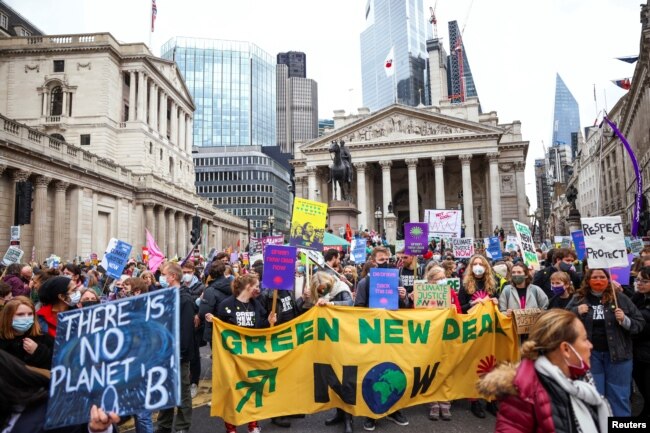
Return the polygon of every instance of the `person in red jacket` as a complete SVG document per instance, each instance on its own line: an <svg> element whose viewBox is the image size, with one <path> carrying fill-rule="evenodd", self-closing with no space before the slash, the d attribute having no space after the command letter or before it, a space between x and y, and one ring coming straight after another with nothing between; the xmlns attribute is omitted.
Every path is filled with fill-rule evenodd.
<svg viewBox="0 0 650 433"><path fill-rule="evenodd" d="M81 298L81 294L73 280L69 278L61 276L57 276L47 280L40 288L38 293L42 306L37 312L38 320L42 330L47 333L52 337L56 337L56 330L58 322L57 318L58 312L63 312L75 307L79 303Z"/></svg>
<svg viewBox="0 0 650 433"><path fill-rule="evenodd" d="M499 398L500 407L497 417L495 432L545 433L591 432L607 433L608 429L608 417L612 415L609 404L597 391L589 370L592 345L588 339L585 327L574 314L566 310L552 309L542 314L531 330L528 340L522 346L522 360L518 367L508 364L503 364L481 378L478 384L479 391L488 398Z"/></svg>

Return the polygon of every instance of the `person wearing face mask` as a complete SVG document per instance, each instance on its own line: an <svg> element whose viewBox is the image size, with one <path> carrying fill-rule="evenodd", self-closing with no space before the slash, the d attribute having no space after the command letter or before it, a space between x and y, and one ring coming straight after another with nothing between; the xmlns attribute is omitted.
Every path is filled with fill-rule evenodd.
<svg viewBox="0 0 650 433"><path fill-rule="evenodd" d="M86 288L81 291L80 301L77 305L78 308L84 308L89 307L100 304L100 299L95 290L90 288Z"/></svg>
<svg viewBox="0 0 650 433"><path fill-rule="evenodd" d="M38 322L35 318L35 307L28 297L18 296L7 303L2 315L0 315L0 350L4 350L22 361L27 365L48 370L51 368L54 339L49 335L43 333Z"/></svg>
<svg viewBox="0 0 650 433"><path fill-rule="evenodd" d="M194 263L188 259L182 266L182 286L186 287L193 300L197 306L197 310L194 319L195 325L194 352L194 356L190 364L190 380L191 384L190 393L192 398L196 397L198 393L198 387L201 371L200 346L203 341L204 325L200 319L198 308L197 300L199 300L205 289L205 287L196 275Z"/></svg>
<svg viewBox="0 0 650 433"><path fill-rule="evenodd" d="M504 287L499 297L499 310L506 313L509 318L513 310L518 309L535 308L546 309L549 303L548 299L544 292L537 286L531 283L532 279L527 266L522 263L518 263L512 266L510 283Z"/></svg>
<svg viewBox="0 0 650 433"><path fill-rule="evenodd" d="M76 286L80 291L84 285L85 279L79 266L74 264L68 263L63 267L62 272L62 276L68 277L74 281Z"/></svg>
<svg viewBox="0 0 650 433"><path fill-rule="evenodd" d="M565 309L575 291L574 287L568 274L559 270L551 275L551 288L553 296L549 301L548 309L556 308Z"/></svg>
<svg viewBox="0 0 650 433"><path fill-rule="evenodd" d="M608 272L603 269L594 268L587 271L582 285L566 308L576 314L584 324L593 347L590 363L596 386L599 392L605 396L611 405L614 416L631 416L630 397L633 361L632 336L641 332L645 323L642 315L632 301L626 296L613 289Z"/></svg>
<svg viewBox="0 0 650 433"><path fill-rule="evenodd" d="M57 324L58 322L57 317L58 313L63 312L75 307L80 302L81 294L73 280L63 276L57 276L47 280L39 289L39 296L42 306L37 312L38 319L42 330L55 338Z"/></svg>
<svg viewBox="0 0 650 433"><path fill-rule="evenodd" d="M548 432L566 433L575 432L595 432L606 433L608 429L608 417L612 415L609 406L593 384L589 371L592 345L587 337L587 332L582 322L567 310L553 309L542 314L532 328L528 340L521 347L522 360L519 365L502 364L479 379L478 389L486 398L497 398L501 405L496 421L495 431L527 433Z"/></svg>
<svg viewBox="0 0 650 433"><path fill-rule="evenodd" d="M643 398L644 404L642 411L636 416L646 417L650 417L650 267L643 267L637 273L636 284L637 292L632 296L632 301L637 307L645 320L645 324L643 330L638 334L633 337L633 378Z"/></svg>
<svg viewBox="0 0 650 433"><path fill-rule="evenodd" d="M553 295L551 288L551 275L555 272L559 271L566 272L569 276L574 287L579 287L582 280L581 275L576 272L574 264L577 257L574 250L567 248L561 248L546 252L550 262L552 260L553 264L535 273L533 284L541 288L550 300Z"/></svg>

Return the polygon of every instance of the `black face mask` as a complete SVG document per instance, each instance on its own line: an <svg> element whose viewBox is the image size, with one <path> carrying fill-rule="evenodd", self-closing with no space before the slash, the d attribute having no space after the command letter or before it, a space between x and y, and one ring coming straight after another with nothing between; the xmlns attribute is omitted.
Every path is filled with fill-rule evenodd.
<svg viewBox="0 0 650 433"><path fill-rule="evenodd" d="M354 276L351 274L344 274L344 276L349 282L353 282L354 280Z"/></svg>
<svg viewBox="0 0 650 433"><path fill-rule="evenodd" d="M81 302L81 304L82 308L89 307L100 304L100 301L88 300L89 301L85 301Z"/></svg>
<svg viewBox="0 0 650 433"><path fill-rule="evenodd" d="M381 264L377 264L377 268L390 268L394 267L391 263L387 261L387 262Z"/></svg>

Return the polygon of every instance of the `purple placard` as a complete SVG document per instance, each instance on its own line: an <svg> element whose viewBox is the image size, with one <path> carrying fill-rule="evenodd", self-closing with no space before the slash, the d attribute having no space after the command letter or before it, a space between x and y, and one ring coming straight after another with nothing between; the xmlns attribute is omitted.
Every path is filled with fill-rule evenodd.
<svg viewBox="0 0 650 433"><path fill-rule="evenodd" d="M294 286L295 276L296 248L289 246L267 245L264 250L264 261L262 286L264 289L277 290L293 290Z"/></svg>
<svg viewBox="0 0 650 433"><path fill-rule="evenodd" d="M231 253L230 258L230 263L232 264L239 261L239 255L236 251L235 253Z"/></svg>
<svg viewBox="0 0 650 433"><path fill-rule="evenodd" d="M428 249L428 223L405 223L405 254L410 255L422 255L426 253Z"/></svg>
<svg viewBox="0 0 650 433"><path fill-rule="evenodd" d="M631 267L622 267L620 268L610 268L610 273L612 280L617 282L622 285L629 285L630 279L630 273Z"/></svg>
<svg viewBox="0 0 650 433"><path fill-rule="evenodd" d="M398 310L398 287L399 273L398 269L371 268L369 273L370 277L369 288L369 308L379 308L391 310Z"/></svg>
<svg viewBox="0 0 650 433"><path fill-rule="evenodd" d="M571 232L571 236L574 244L577 256L579 260L583 260L585 255L586 250L585 245L584 238L584 234L582 230L579 230Z"/></svg>

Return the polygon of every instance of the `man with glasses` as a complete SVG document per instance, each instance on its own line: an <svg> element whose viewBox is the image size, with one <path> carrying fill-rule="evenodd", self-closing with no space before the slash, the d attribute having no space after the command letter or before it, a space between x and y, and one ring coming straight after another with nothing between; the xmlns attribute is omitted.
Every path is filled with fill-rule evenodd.
<svg viewBox="0 0 650 433"><path fill-rule="evenodd" d="M176 343L180 345L181 406L175 408L171 408L160 411L158 418L158 427L155 433L171 433L174 422L174 413L177 408L175 428L175 433L187 433L191 427L192 409L190 372L190 363L194 356L194 333L195 325L194 318L197 311L196 305L186 286L181 286L182 268L176 263L168 262L162 266L160 280L161 288L174 288L180 291L179 313L180 317L180 340Z"/></svg>

